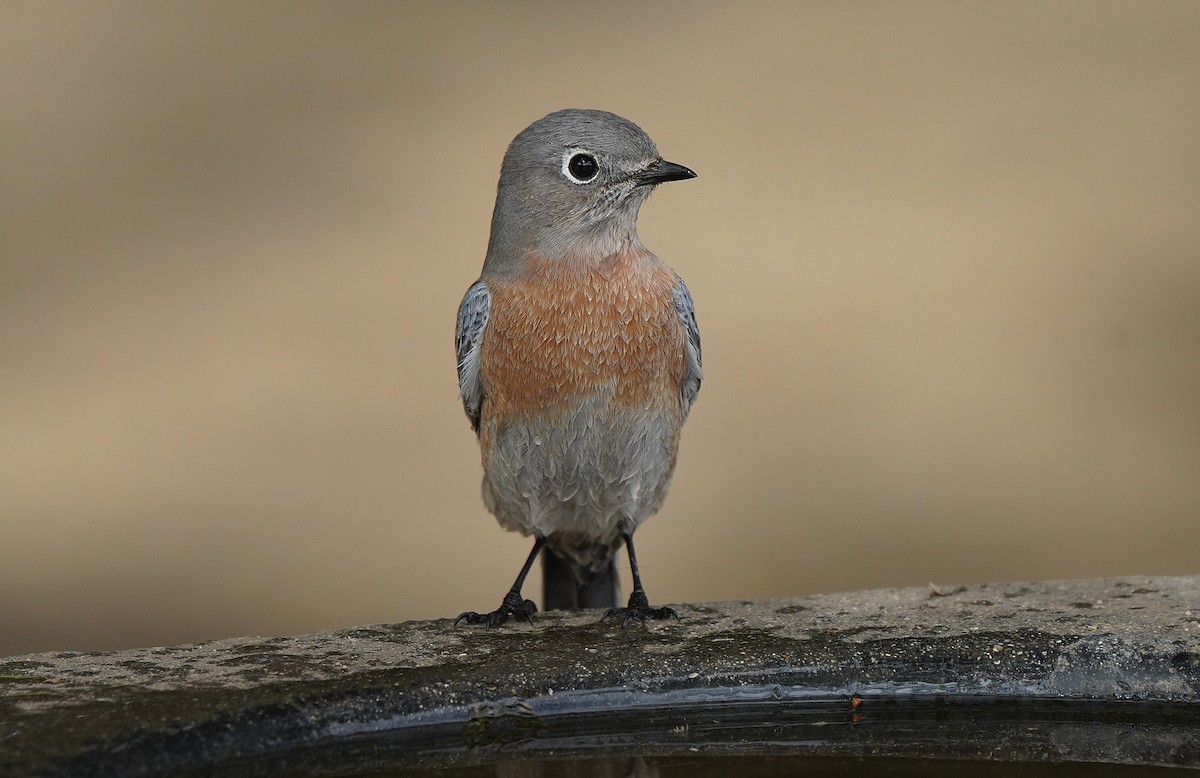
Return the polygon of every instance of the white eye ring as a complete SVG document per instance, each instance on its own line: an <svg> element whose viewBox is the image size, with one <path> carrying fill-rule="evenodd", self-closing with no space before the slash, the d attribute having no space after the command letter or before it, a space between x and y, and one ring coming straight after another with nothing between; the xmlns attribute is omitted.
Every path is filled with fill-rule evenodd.
<svg viewBox="0 0 1200 778"><path fill-rule="evenodd" d="M566 151L562 157L561 172L571 182L578 185L585 185L593 182L598 178L599 166L594 154L586 149L574 148ZM591 164L592 170L591 175L583 179L572 170L572 163L576 161L578 157Z"/></svg>

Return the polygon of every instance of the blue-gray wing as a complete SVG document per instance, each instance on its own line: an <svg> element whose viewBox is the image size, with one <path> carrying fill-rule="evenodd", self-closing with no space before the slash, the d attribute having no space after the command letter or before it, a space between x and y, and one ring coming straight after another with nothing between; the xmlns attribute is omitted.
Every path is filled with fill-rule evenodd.
<svg viewBox="0 0 1200 778"><path fill-rule="evenodd" d="M478 434L479 430L481 409L484 395L480 369L480 356L483 337L489 317L490 295L483 281L478 281L467 290L458 312L455 342L460 393L464 408L473 430Z"/></svg>
<svg viewBox="0 0 1200 778"><path fill-rule="evenodd" d="M686 333L687 361L681 387L684 418L688 414L698 394L703 377L701 341L695 314L693 301L689 291L683 280L677 276L678 282L673 291L675 308Z"/></svg>

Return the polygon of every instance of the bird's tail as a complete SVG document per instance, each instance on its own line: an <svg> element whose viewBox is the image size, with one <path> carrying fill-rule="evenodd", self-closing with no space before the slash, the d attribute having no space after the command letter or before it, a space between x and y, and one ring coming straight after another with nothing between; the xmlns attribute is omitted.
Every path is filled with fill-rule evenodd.
<svg viewBox="0 0 1200 778"><path fill-rule="evenodd" d="M620 594L615 555L610 555L606 565L596 571L556 552L548 546L542 551L543 579L543 606L545 610L575 610L597 608L618 608Z"/></svg>

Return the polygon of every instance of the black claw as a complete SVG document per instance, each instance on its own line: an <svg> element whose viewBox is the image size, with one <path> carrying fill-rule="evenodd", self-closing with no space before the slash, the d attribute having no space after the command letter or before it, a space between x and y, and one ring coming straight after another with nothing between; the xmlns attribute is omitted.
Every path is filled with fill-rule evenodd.
<svg viewBox="0 0 1200 778"><path fill-rule="evenodd" d="M509 592L505 597L500 607L494 611L483 614L475 612L464 612L457 617L454 623L456 627L460 622L465 621L469 624L484 624L488 629L503 624L512 616L522 618L532 625L532 615L538 611L536 605L532 600L522 599L519 592L514 590Z"/></svg>
<svg viewBox="0 0 1200 778"><path fill-rule="evenodd" d="M644 623L647 619L662 620L673 618L678 621L680 619L676 611L668 607L653 608L649 604L644 591L636 588L631 595L627 607L621 608L611 608L606 611L601 618L601 622L613 616L620 616L622 629L635 619Z"/></svg>

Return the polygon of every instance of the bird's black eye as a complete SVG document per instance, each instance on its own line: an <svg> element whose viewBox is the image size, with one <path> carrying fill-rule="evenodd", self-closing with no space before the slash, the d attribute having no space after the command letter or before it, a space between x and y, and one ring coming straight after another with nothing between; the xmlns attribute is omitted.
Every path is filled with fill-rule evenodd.
<svg viewBox="0 0 1200 778"><path fill-rule="evenodd" d="M566 166L566 170L572 179L580 183L585 183L595 178L598 173L598 164L595 158L589 154L583 153L576 153L570 157Z"/></svg>

